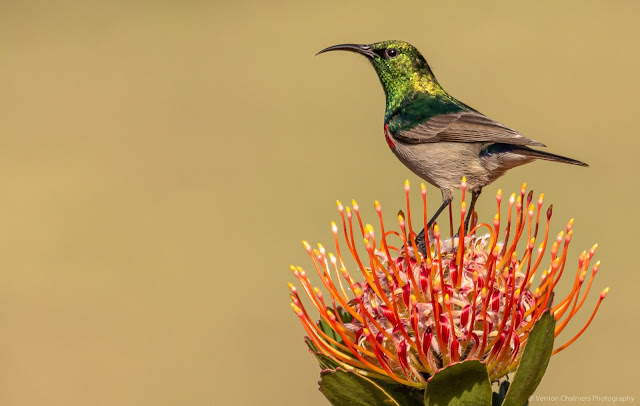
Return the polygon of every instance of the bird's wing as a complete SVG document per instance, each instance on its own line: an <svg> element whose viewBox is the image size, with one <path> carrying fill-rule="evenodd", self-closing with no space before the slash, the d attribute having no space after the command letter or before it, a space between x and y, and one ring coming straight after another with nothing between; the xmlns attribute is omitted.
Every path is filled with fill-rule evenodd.
<svg viewBox="0 0 640 406"><path fill-rule="evenodd" d="M461 111L453 113L436 115L430 118L425 122L410 129L398 131L392 135L401 141L413 144L439 142L460 142L464 143L477 142L483 142L502 143L516 145L545 146L544 144L534 141L523 136L514 130L503 125L477 112L471 111Z"/></svg>

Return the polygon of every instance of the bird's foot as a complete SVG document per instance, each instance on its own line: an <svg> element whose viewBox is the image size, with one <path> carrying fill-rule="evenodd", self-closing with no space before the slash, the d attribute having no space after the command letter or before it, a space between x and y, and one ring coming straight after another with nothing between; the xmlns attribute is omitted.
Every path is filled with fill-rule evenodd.
<svg viewBox="0 0 640 406"><path fill-rule="evenodd" d="M415 239L416 245L423 256L427 256L427 245L425 239L425 230L423 229L416 237ZM429 227L428 229L428 233L427 235L430 243L434 241L435 240L433 234L433 228Z"/></svg>

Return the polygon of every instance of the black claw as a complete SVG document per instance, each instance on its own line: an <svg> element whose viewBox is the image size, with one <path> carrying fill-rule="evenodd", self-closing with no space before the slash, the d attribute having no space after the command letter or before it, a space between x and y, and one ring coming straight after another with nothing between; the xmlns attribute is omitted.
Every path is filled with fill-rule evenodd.
<svg viewBox="0 0 640 406"><path fill-rule="evenodd" d="M423 229L416 237L415 241L418 248L422 254L423 256L427 256L427 252L425 234L425 230Z"/></svg>

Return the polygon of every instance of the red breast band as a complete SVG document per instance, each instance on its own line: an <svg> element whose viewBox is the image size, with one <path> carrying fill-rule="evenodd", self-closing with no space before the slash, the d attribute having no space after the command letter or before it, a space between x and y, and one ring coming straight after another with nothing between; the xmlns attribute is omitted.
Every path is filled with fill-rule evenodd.
<svg viewBox="0 0 640 406"><path fill-rule="evenodd" d="M387 143L391 149L395 148L395 144L392 139L390 135L388 130L389 124L385 124L385 138Z"/></svg>

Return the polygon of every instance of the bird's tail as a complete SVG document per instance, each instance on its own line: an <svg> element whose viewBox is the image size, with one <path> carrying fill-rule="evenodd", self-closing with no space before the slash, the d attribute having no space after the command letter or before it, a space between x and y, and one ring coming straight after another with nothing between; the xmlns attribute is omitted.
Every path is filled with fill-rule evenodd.
<svg viewBox="0 0 640 406"><path fill-rule="evenodd" d="M562 156L542 151L532 149L526 146L517 146L509 145L509 152L515 153L534 158L546 160L571 164L586 167L588 167L588 164L577 160Z"/></svg>
<svg viewBox="0 0 640 406"><path fill-rule="evenodd" d="M520 147L517 151L525 155L540 159L565 163L586 167L590 166L589 165L581 161L566 157L542 151L536 150L526 147Z"/></svg>

